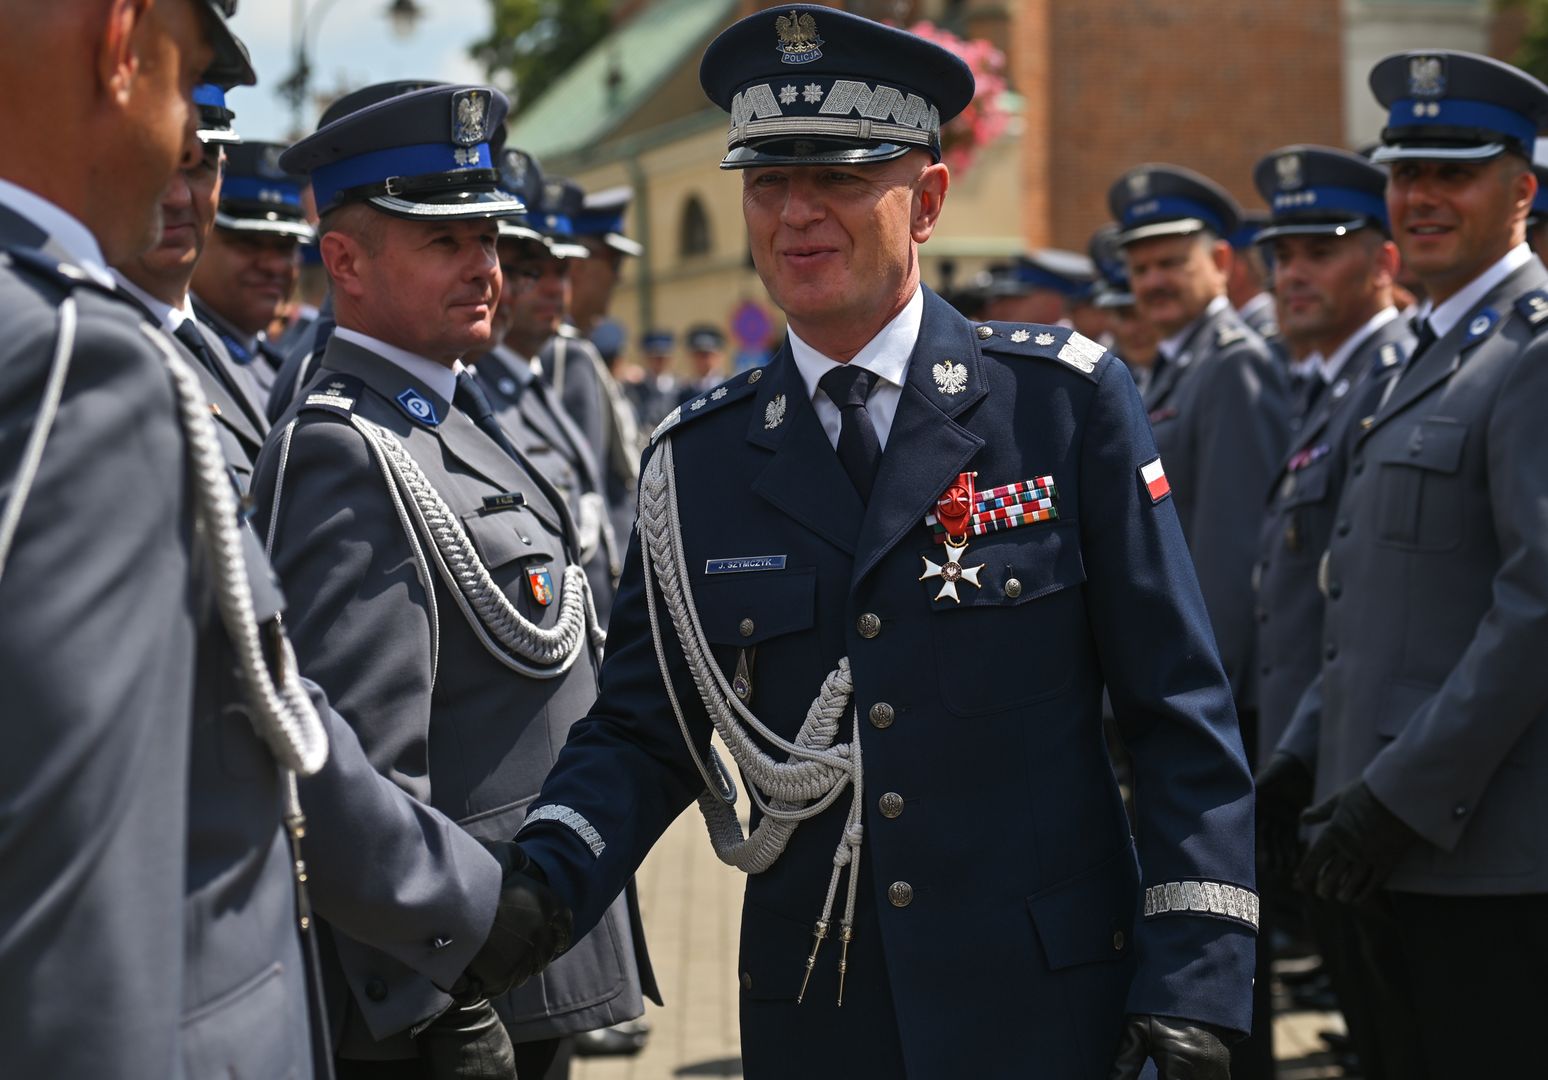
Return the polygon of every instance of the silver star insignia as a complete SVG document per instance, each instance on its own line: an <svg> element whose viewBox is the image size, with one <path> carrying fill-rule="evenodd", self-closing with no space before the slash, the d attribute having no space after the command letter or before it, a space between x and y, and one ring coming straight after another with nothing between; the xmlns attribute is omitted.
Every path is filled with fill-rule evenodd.
<svg viewBox="0 0 1548 1080"><path fill-rule="evenodd" d="M1039 335L1036 340L1036 344L1040 346L1048 346L1054 343L1056 337L1052 334L1046 332Z"/></svg>
<svg viewBox="0 0 1548 1080"><path fill-rule="evenodd" d="M778 427L785 417L787 409L786 398L784 394L779 394L768 403L765 414L765 430L772 430Z"/></svg>
<svg viewBox="0 0 1548 1080"><path fill-rule="evenodd" d="M728 390L724 387L719 387L709 396L713 400L718 401L727 396Z"/></svg>
<svg viewBox="0 0 1548 1080"><path fill-rule="evenodd" d="M779 95L780 103L784 105L789 105L795 102L798 95L797 89L792 85L786 85L780 91Z"/></svg>
<svg viewBox="0 0 1548 1080"><path fill-rule="evenodd" d="M981 564L970 568L962 566L960 560L966 549L966 544L955 545L947 541L948 560L942 565L922 556L924 570L918 580L923 581L940 577L942 581L941 589L934 599L938 602L947 598L960 605L958 586L961 582L981 589L978 577L987 564Z"/></svg>
<svg viewBox="0 0 1548 1080"><path fill-rule="evenodd" d="M1018 329L1010 334L1010 340L1014 343L1018 344L1026 342L1030 337L1029 331L1022 329Z"/></svg>
<svg viewBox="0 0 1548 1080"><path fill-rule="evenodd" d="M705 398L699 398L691 403L689 407L691 412L692 411L696 412L705 407L707 403Z"/></svg>
<svg viewBox="0 0 1548 1080"><path fill-rule="evenodd" d="M809 104L815 104L820 103L824 95L824 92L821 86L812 82L804 87L803 96L805 102Z"/></svg>

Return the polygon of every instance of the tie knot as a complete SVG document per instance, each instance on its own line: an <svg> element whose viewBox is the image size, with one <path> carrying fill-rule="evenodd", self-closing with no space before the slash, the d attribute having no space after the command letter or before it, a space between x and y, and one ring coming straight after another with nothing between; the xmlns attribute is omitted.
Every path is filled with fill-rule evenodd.
<svg viewBox="0 0 1548 1080"><path fill-rule="evenodd" d="M457 373L453 404L476 421L492 414L493 410L488 398L483 389L469 372L465 370Z"/></svg>
<svg viewBox="0 0 1548 1080"><path fill-rule="evenodd" d="M851 364L845 364L830 370L819 379L819 386L835 405L842 409L865 405L876 376L873 371Z"/></svg>

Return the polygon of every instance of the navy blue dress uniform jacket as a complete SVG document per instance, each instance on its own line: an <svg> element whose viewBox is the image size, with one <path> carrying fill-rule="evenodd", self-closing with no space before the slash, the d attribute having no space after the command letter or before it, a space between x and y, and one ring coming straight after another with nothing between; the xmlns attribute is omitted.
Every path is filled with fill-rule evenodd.
<svg viewBox="0 0 1548 1080"><path fill-rule="evenodd" d="M866 793L859 905L842 1009L837 1007L837 945L824 946L803 1005L795 1004L849 798L799 827L782 859L747 883L740 942L741 1029L748 1077L886 1075L1084 1077L1106 1077L1124 1012L1158 1013L1247 1028L1253 935L1244 924L1203 914L1141 914L1145 887L1200 880L1253 887L1251 787L1231 701L1171 499L1152 500L1139 470L1157 456L1138 396L1122 363L1098 350L1083 367L1056 359L1071 332L1057 327L974 326L927 290L921 331L871 500L862 506L820 424L786 346L768 368L737 376L672 429L685 552L699 619L728 678L742 648L753 649L751 709L790 739L824 678L844 655L852 661ZM627 557L598 704L575 728L537 803L552 819L529 823L519 837L586 928L702 785L668 704L650 635L637 537ZM985 563L980 589L963 586L961 605L936 601L940 580L921 582L921 557L942 560L923 519L960 471L973 469L981 489L1051 473L1059 489L1059 519L973 539L965 564ZM1136 850L1107 755L1100 713L1104 680L1135 761L1139 824ZM668 625L669 661L701 754L709 725ZM709 559L781 555L783 570L707 575ZM965 366L966 387L947 395L931 373L948 362ZM901 813L883 817L877 800L900 795Z"/></svg>
<svg viewBox="0 0 1548 1080"><path fill-rule="evenodd" d="M1321 663L1321 635L1324 601L1317 584L1317 567L1330 542L1351 448L1361 420L1372 413L1413 343L1408 321L1399 315L1373 332L1351 352L1334 383L1324 388L1296 434L1272 484L1259 541L1260 560L1254 578L1257 587L1258 765L1268 763L1304 691L1316 679Z"/></svg>
<svg viewBox="0 0 1548 1080"><path fill-rule="evenodd" d="M1379 800L1424 838L1400 862L1389 889L1456 896L1548 892L1548 788L1540 779L1548 756L1548 441L1543 402L1548 401L1548 273L1535 256L1482 299L1454 328L1408 364L1384 404L1356 436L1324 576L1328 600L1320 677L1303 700L1280 747L1314 767L1319 799L1362 777Z"/></svg>
<svg viewBox="0 0 1548 1080"><path fill-rule="evenodd" d="M547 680L518 675L489 653L432 563L421 564L366 438L350 424L351 412L376 423L397 437L460 519L495 583L528 619L550 628L558 617L569 527L561 499L479 430L468 417L395 365L369 351L334 336L315 379L276 425L257 464L253 492L260 532L271 538L273 563L292 596L288 624L303 671L327 686L335 707L355 731L377 770L481 839L507 839L515 833L575 718L584 714L595 698L595 666L589 647L566 674ZM636 948L619 882L599 927L543 974L494 1003L517 1040L530 1040L606 1026L642 1012ZM324 958L334 984L349 987L340 1054L352 1058L412 1057L408 1033L443 1010L450 1000L430 980L333 925ZM435 427L413 419L394 399L414 388L441 422ZM526 570L549 566L555 599L546 609L537 605Z"/></svg>
<svg viewBox="0 0 1548 1080"><path fill-rule="evenodd" d="M1289 405L1285 375L1262 339L1226 304L1216 314L1201 316L1175 359L1161 366L1152 379L1143 398L1172 488L1176 509L1192 556L1222 659L1238 703L1248 707L1254 702L1254 608L1251 581L1265 494L1281 461L1289 436Z"/></svg>

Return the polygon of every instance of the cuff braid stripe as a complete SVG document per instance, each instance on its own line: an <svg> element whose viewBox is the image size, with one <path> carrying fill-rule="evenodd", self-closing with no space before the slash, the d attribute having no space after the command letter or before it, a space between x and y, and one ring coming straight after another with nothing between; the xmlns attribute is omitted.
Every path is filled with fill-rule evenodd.
<svg viewBox="0 0 1548 1080"><path fill-rule="evenodd" d="M573 831L586 843L594 857L600 857L607 845L598 832L583 815L568 807L560 805L545 805L530 813L526 819L522 829L535 822L542 821L551 821L564 825Z"/></svg>
<svg viewBox="0 0 1548 1080"><path fill-rule="evenodd" d="M1166 883L1147 888L1145 892L1144 916L1148 918L1169 913L1205 914L1243 922L1256 930L1259 924L1259 897L1250 890L1230 885L1211 882L1183 881Z"/></svg>

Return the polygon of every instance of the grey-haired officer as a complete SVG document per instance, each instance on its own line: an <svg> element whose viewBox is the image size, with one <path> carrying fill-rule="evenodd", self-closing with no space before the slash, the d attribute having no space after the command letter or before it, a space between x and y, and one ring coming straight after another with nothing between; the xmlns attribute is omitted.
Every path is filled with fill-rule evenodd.
<svg viewBox="0 0 1548 1080"><path fill-rule="evenodd" d="M1252 577L1263 499L1289 439L1289 411L1284 373L1265 343L1234 311L1225 292L1232 255L1227 239L1240 224L1240 209L1228 193L1207 178L1175 165L1146 164L1130 170L1109 188L1109 205L1122 230L1119 237L1139 313L1163 335L1144 399L1242 720L1250 757L1253 753L1251 711L1254 706L1254 613Z"/></svg>
<svg viewBox="0 0 1548 1080"><path fill-rule="evenodd" d="M1125 370L1104 348L1062 326L969 322L918 281L919 250L938 222L950 180L940 157L940 128L973 98L973 75L957 56L920 37L833 9L800 3L752 14L710 44L699 71L707 96L732 114L724 167L739 171L751 257L791 328L775 359L689 401L657 428L641 483L641 516L615 609L601 698L574 731L518 839L587 926L677 815L700 798L719 857L748 872L739 964L743 1062L748 1078L884 1076L1138 1076L1148 1056L1169 1076L1223 1077L1226 1029L1242 1030L1252 953L1251 798L1229 695L1141 403ZM1142 871L1106 751L1100 706L1104 675L1137 763ZM708 758L711 725L724 734L754 798L754 838L743 844L731 786Z"/></svg>
<svg viewBox="0 0 1548 1080"><path fill-rule="evenodd" d="M487 345L499 284L495 218L522 212L520 201L500 191L489 144L507 112L504 95L486 87L444 86L403 94L347 114L290 149L280 164L310 176L322 216L321 249L333 283L337 324L314 380L276 425L256 465L253 500L277 571L295 596L288 620L302 667L325 686L379 771L483 840L506 840L519 826L572 718L583 714L595 696L596 650L600 640L586 578L575 557L575 527L563 498L511 444L477 382L457 365L461 354ZM635 939L622 898L613 898L598 928L576 943L543 977L497 1000L460 1024L477 1035L457 1076L489 1076L541 1076L558 1051L560 1036L640 1015L642 1008ZM336 1062L341 1076L431 1076L416 1034L450 1002L432 981L334 928L326 957L349 989ZM535 951L550 959L565 923L533 879Z"/></svg>
<svg viewBox="0 0 1548 1080"><path fill-rule="evenodd" d="M1397 964L1365 969L1367 999L1379 1023L1375 1036L1386 1076L1527 1076L1542 1069L1540 1024L1548 1008L1548 859L1548 788L1537 781L1548 756L1548 426L1542 422L1548 391L1548 272L1525 244L1525 223L1537 188L1530 161L1535 138L1548 127L1548 87L1515 67L1472 54L1438 51L1389 55L1371 70L1370 87L1390 115L1374 160L1388 164L1387 208L1398 249L1429 296L1415 316L1416 346L1387 395L1359 427L1320 580L1326 600L1320 676L1304 696L1271 770L1310 770L1319 805L1304 818L1319 827L1297 876L1306 888L1343 906L1345 931L1361 946L1367 919L1390 920Z"/></svg>

